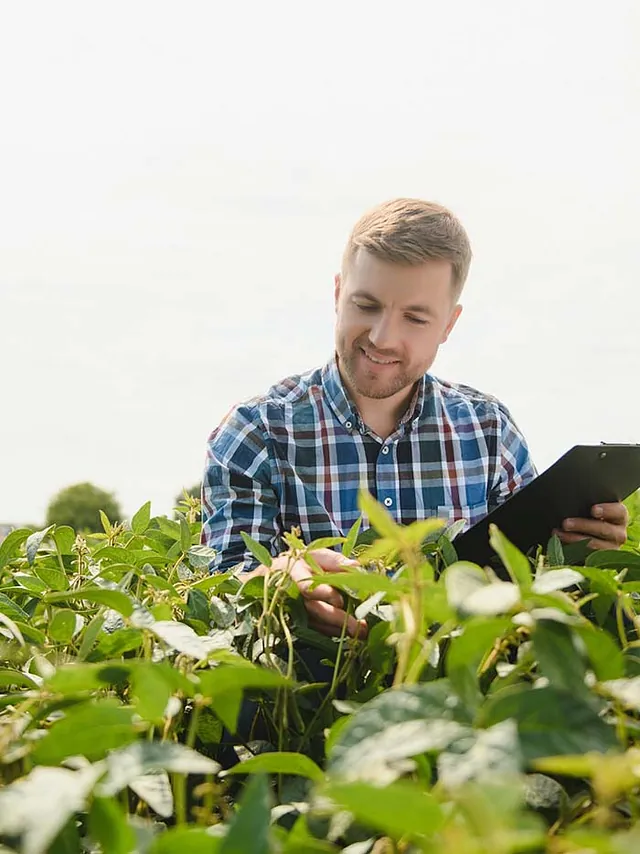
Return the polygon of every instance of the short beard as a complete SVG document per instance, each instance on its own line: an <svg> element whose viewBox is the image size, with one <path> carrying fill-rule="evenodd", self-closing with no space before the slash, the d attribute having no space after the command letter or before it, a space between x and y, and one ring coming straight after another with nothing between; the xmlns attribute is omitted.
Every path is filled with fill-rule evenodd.
<svg viewBox="0 0 640 854"><path fill-rule="evenodd" d="M365 398L382 400L393 396L399 392L414 385L418 378L412 376L406 373L400 373L385 386L381 386L374 382L363 384L358 380L355 369L355 362L358 357L357 352L361 348L357 345L349 354L339 353L339 363L351 388L359 395Z"/></svg>

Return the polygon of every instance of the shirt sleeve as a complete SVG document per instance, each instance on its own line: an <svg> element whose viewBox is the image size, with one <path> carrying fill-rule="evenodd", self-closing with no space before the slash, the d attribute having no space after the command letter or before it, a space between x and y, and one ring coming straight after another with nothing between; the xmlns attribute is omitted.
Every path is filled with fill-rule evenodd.
<svg viewBox="0 0 640 854"><path fill-rule="evenodd" d="M279 500L272 484L268 446L263 425L256 409L248 406L240 406L232 410L208 440L202 491L202 526L201 543L215 550L216 554L210 565L210 572L223 572L241 563L243 571L255 568L259 563L246 548L241 535L242 530L275 554L279 531L278 518L280 513Z"/></svg>
<svg viewBox="0 0 640 854"><path fill-rule="evenodd" d="M488 513L503 503L513 494L534 479L537 475L537 471L531 457L526 440L516 424L507 408L500 404L498 408L499 424L499 433L494 477L489 496Z"/></svg>

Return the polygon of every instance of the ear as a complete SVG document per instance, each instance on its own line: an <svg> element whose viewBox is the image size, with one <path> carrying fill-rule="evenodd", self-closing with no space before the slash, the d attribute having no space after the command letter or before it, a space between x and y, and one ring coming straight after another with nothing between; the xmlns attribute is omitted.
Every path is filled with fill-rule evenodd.
<svg viewBox="0 0 640 854"><path fill-rule="evenodd" d="M336 272L334 279L334 306L337 311L340 294L341 290L342 283L341 274Z"/></svg>
<svg viewBox="0 0 640 854"><path fill-rule="evenodd" d="M442 338L440 343L445 343L453 329L463 309L462 305L458 304L453 309Z"/></svg>

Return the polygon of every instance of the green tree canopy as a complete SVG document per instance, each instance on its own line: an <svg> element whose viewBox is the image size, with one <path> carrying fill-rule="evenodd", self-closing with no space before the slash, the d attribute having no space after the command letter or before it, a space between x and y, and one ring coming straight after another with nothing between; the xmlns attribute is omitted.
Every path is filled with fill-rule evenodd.
<svg viewBox="0 0 640 854"><path fill-rule="evenodd" d="M112 523L122 519L122 511L114 495L103 490L89 483L81 483L64 488L54 496L47 509L47 524L69 525L77 531L88 531L95 532L103 530L100 518L99 511L103 511Z"/></svg>

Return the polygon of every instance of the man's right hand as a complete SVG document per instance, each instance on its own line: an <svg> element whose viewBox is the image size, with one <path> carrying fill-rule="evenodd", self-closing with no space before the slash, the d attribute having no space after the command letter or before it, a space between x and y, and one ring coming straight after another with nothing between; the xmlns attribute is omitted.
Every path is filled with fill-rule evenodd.
<svg viewBox="0 0 640 854"><path fill-rule="evenodd" d="M303 560L298 558L290 569L291 576L297 585L303 597L310 627L327 636L341 636L346 619L346 631L349 636L364 639L368 632L366 621L357 619L344 611L344 600L340 593L328 584L321 584L310 590L310 582L313 577L313 569ZM330 549L324 548L311 552L315 561L324 572L344 572L357 565L357 561L349 559ZM291 561L291 556L283 554L273 559L271 570L285 570ZM267 568L262 565L241 577L243 581L266 573Z"/></svg>

